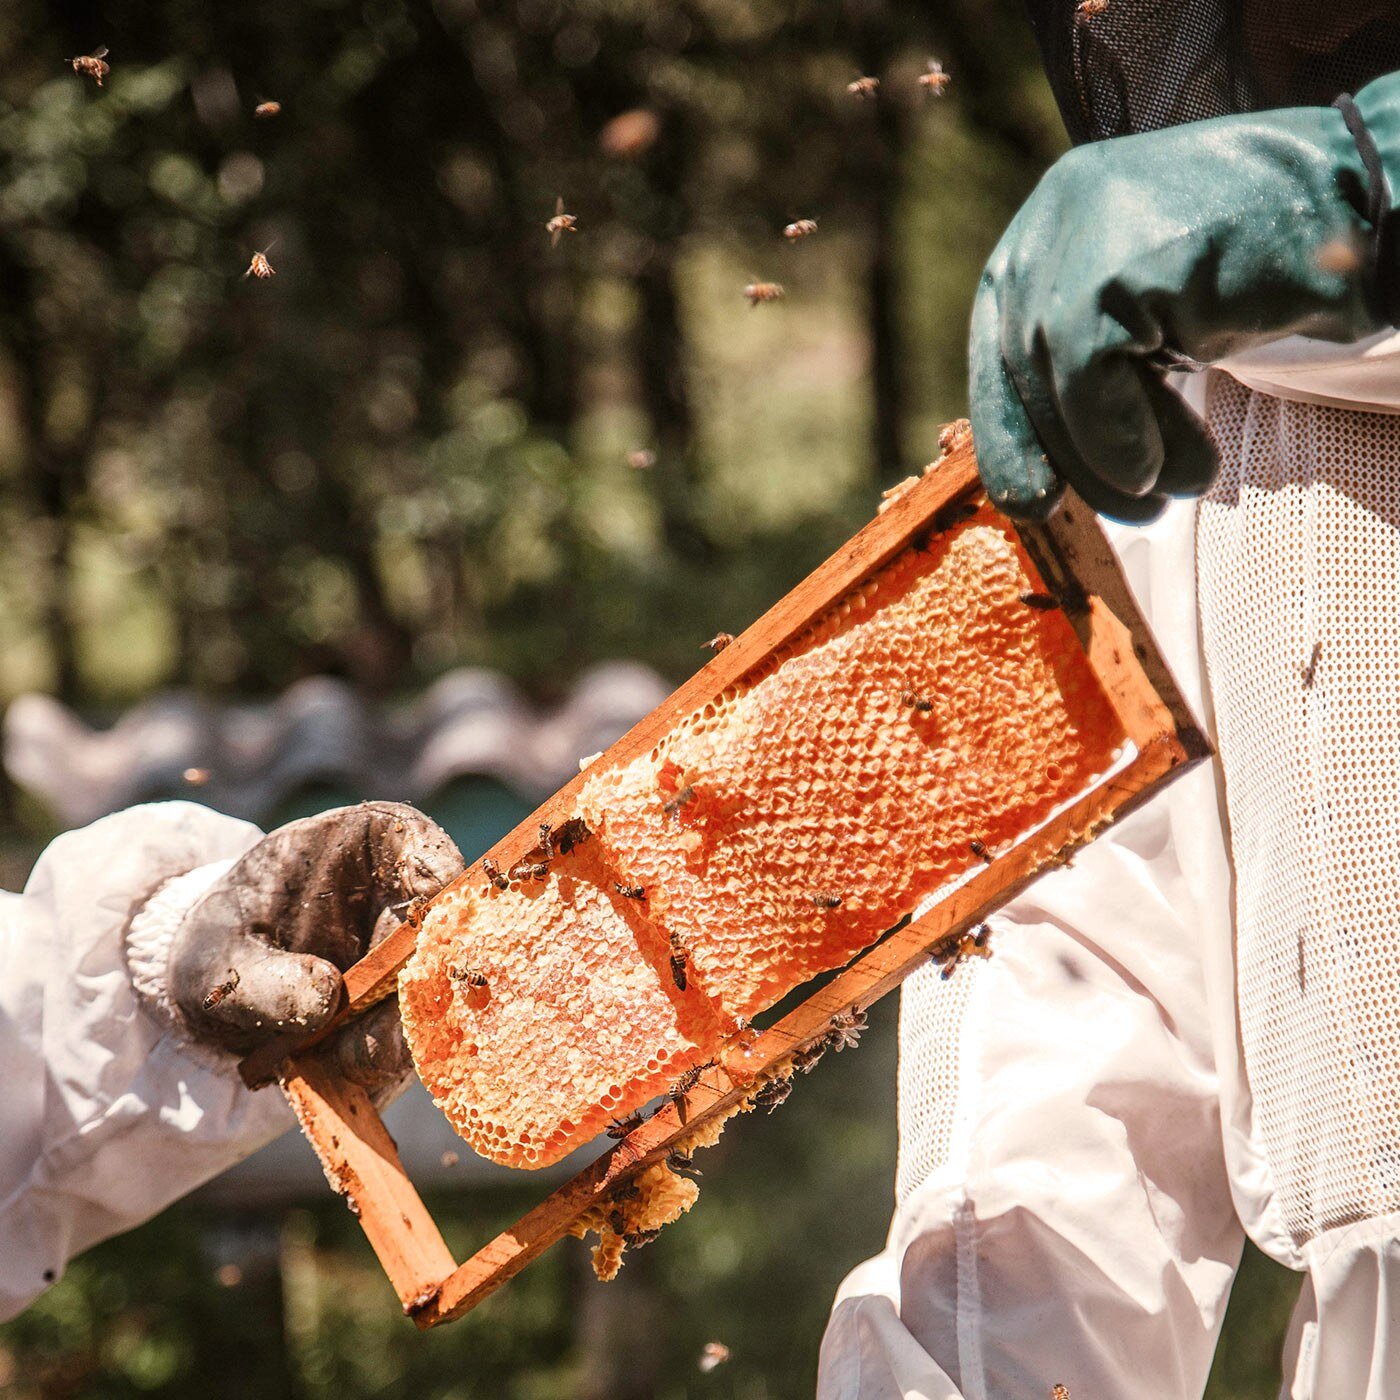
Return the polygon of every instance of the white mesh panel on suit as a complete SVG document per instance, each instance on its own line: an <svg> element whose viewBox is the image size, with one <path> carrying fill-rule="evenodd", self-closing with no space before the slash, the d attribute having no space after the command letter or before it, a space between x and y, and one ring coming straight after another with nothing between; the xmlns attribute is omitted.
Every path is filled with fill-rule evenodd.
<svg viewBox="0 0 1400 1400"><path fill-rule="evenodd" d="M1400 823L1400 417L1274 399L1215 374L1209 387L1210 422L1221 452L1223 474L1198 514L1198 557L1201 622L1224 770L1237 884L1237 955L1240 1032L1258 1129L1287 1227L1300 1245L1326 1229L1400 1210L1400 869L1394 836Z"/></svg>
<svg viewBox="0 0 1400 1400"><path fill-rule="evenodd" d="M985 964L976 958L957 968L946 981L932 963L908 978L901 1000L899 1030L898 1109L900 1127L896 1193L900 1205L908 1195L949 1163L959 1120L966 1114L966 1096L960 1091L966 1042L962 1027L971 993Z"/></svg>

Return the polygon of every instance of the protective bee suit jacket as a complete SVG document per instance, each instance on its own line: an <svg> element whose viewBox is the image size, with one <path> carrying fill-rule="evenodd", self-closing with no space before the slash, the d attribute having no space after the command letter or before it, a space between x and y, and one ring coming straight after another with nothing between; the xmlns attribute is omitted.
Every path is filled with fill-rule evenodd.
<svg viewBox="0 0 1400 1400"><path fill-rule="evenodd" d="M1097 1400L1201 1395L1245 1229L1275 1259L1307 1273L1284 1356L1285 1396L1400 1396L1400 1323L1391 1322L1400 1285L1400 979L1400 886L1393 837L1400 768L1393 709L1400 705L1400 417L1356 403L1345 409L1261 394L1220 372L1191 384L1221 446L1222 479L1202 504L1180 503L1146 530L1113 529L1121 560L1163 651L1197 713L1213 719L1226 781L1234 851L1228 852L1215 764L1196 770L993 919L997 954L942 979L930 968L907 983L901 1015L899 1199L886 1250L843 1284L823 1346L822 1400L1048 1396L1054 1382Z"/></svg>
<svg viewBox="0 0 1400 1400"><path fill-rule="evenodd" d="M57 838L41 856L22 894L0 893L0 1318L14 1316L62 1272L69 1258L106 1237L137 1225L284 1131L293 1121L281 1095L246 1091L229 1056L206 1052L175 1034L142 1008L137 988L195 898L262 836L256 827L192 804L173 802L133 808Z"/></svg>
<svg viewBox="0 0 1400 1400"><path fill-rule="evenodd" d="M1123 565L1183 689L1214 730L1222 762L1187 777L995 919L998 954L943 981L927 970L906 984L901 1022L900 1161L896 1211L885 1253L855 1271L839 1293L822 1353L821 1397L1046 1397L1056 1382L1094 1400L1201 1395L1244 1230L1268 1253L1306 1275L1284 1356L1284 1394L1300 1398L1400 1396L1400 1246L1400 872L1396 858L1400 682L1400 339L1388 332L1355 347L1282 340L1189 384L1221 451L1222 477L1200 505L1180 503L1145 531L1115 531ZM1318 6L1295 0L1114 0L1087 17L1072 0L1031 0L1032 19L1071 137L1084 142L1236 112L1330 100L1400 66L1400 6L1361 0Z"/></svg>

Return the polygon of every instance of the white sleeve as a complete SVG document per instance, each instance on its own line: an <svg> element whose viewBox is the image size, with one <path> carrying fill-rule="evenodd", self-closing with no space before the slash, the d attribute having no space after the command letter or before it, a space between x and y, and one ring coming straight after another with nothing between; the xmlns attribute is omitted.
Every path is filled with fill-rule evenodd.
<svg viewBox="0 0 1400 1400"><path fill-rule="evenodd" d="M0 1200L0 1321L17 1313L62 1272L67 1260L102 1239L137 1225L283 1131L292 1121L280 1094L247 1092L230 1057L201 1056L142 1006L123 948L124 932L134 913L141 912L148 955L156 956L184 912L212 878L261 838L257 827L188 803L172 802L135 807L59 837L42 853L23 894L0 894Z"/></svg>

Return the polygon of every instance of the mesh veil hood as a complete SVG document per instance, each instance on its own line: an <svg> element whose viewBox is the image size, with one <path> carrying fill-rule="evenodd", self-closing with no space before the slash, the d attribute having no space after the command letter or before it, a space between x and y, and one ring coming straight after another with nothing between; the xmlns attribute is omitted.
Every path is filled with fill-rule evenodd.
<svg viewBox="0 0 1400 1400"><path fill-rule="evenodd" d="M1296 105L1327 104L1343 92L1355 92L1372 78L1400 69L1400 0L1111 0L1101 14L1080 15L1077 0L1026 0L1049 78L1072 140L1079 143L1233 113Z"/></svg>

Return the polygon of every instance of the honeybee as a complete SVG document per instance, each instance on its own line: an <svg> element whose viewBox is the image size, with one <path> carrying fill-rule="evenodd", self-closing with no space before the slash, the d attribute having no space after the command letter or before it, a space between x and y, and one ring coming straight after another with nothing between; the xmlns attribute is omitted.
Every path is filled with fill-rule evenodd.
<svg viewBox="0 0 1400 1400"><path fill-rule="evenodd" d="M791 243L795 242L814 234L819 230L816 220L808 218L796 220L786 225L783 230L783 237Z"/></svg>
<svg viewBox="0 0 1400 1400"><path fill-rule="evenodd" d="M696 1065L684 1072L672 1085L669 1091L669 1096L673 1099L680 1098L689 1093L699 1081L706 1065Z"/></svg>
<svg viewBox="0 0 1400 1400"><path fill-rule="evenodd" d="M971 502L960 501L950 503L940 508L935 514L931 522L934 532L942 533L964 520L969 518L977 513L977 506Z"/></svg>
<svg viewBox="0 0 1400 1400"><path fill-rule="evenodd" d="M644 448L638 448L630 451L626 454L626 462L629 468L636 471L649 470L655 466L657 461L657 455L654 451Z"/></svg>
<svg viewBox="0 0 1400 1400"><path fill-rule="evenodd" d="M281 103L276 101L263 101L256 105L253 111L254 119L267 119L275 117L281 113Z"/></svg>
<svg viewBox="0 0 1400 1400"><path fill-rule="evenodd" d="M639 1249L655 1241L659 1236L661 1232L659 1228L631 1232L622 1236L628 1249Z"/></svg>
<svg viewBox="0 0 1400 1400"><path fill-rule="evenodd" d="M1053 1386L1051 1396L1051 1400L1071 1400L1070 1390L1065 1385L1058 1383ZM1089 0L1085 0L1085 3L1089 3ZM1100 2L1106 4L1106 0Z"/></svg>
<svg viewBox="0 0 1400 1400"><path fill-rule="evenodd" d="M992 861L992 857L985 843L978 839L974 839L969 842L969 848L973 854L986 863L990 864Z"/></svg>
<svg viewBox="0 0 1400 1400"><path fill-rule="evenodd" d="M913 709L920 713L926 714L931 712L934 706L932 700L911 690L905 690L901 695L901 703L905 706Z"/></svg>
<svg viewBox="0 0 1400 1400"><path fill-rule="evenodd" d="M935 59L929 59L926 66L928 71L918 77L918 82L930 96L941 97L951 80L950 75L945 71L941 62Z"/></svg>
<svg viewBox="0 0 1400 1400"><path fill-rule="evenodd" d="M615 1188L610 1199L615 1202L622 1202L639 1198L641 1192L640 1187L634 1182L629 1182Z"/></svg>
<svg viewBox="0 0 1400 1400"><path fill-rule="evenodd" d="M1075 12L1075 23L1080 26L1088 24L1092 19L1105 13L1109 8L1110 0L1080 0Z"/></svg>
<svg viewBox="0 0 1400 1400"><path fill-rule="evenodd" d="M669 962L671 975L677 989L683 992L687 990L687 953L672 932L670 940Z"/></svg>
<svg viewBox="0 0 1400 1400"><path fill-rule="evenodd" d="M730 1359L730 1349L722 1343L717 1341L710 1341L705 1344L697 1365L699 1370L703 1373L709 1373L717 1367Z"/></svg>
<svg viewBox="0 0 1400 1400"><path fill-rule="evenodd" d="M614 888L620 896L630 899L641 900L645 898L645 888L640 885L630 885L619 882L614 882Z"/></svg>
<svg viewBox="0 0 1400 1400"><path fill-rule="evenodd" d="M552 861L554 852L553 839L553 829L549 823L543 821L539 826L539 844L545 862Z"/></svg>
<svg viewBox="0 0 1400 1400"><path fill-rule="evenodd" d="M1322 643L1319 639L1314 645L1309 661L1301 667L1301 678L1304 689L1310 690L1314 684L1322 650Z"/></svg>
<svg viewBox="0 0 1400 1400"><path fill-rule="evenodd" d="M548 877L549 865L547 861L537 863L523 857L511 867L507 873L511 879L521 881L531 880L542 882Z"/></svg>
<svg viewBox="0 0 1400 1400"><path fill-rule="evenodd" d="M110 65L104 61L109 52L108 46L100 46L89 55L74 57L69 60L74 72L82 76L91 76L98 87L102 87L104 78L110 71Z"/></svg>
<svg viewBox="0 0 1400 1400"><path fill-rule="evenodd" d="M793 1078L789 1076L770 1080L764 1083L754 1098L754 1106L765 1108L770 1114L787 1099L793 1089Z"/></svg>
<svg viewBox="0 0 1400 1400"><path fill-rule="evenodd" d="M1023 592L1018 595L1021 603L1037 611L1049 611L1057 609L1060 605L1057 599L1048 593L1033 591Z"/></svg>
<svg viewBox="0 0 1400 1400"><path fill-rule="evenodd" d="M695 1180L703 1175L702 1171L694 1165L691 1155L673 1149L667 1156L665 1160L666 1165L673 1174Z"/></svg>
<svg viewBox="0 0 1400 1400"><path fill-rule="evenodd" d="M713 652L717 653L723 650L735 640L733 635L726 632L720 632L703 645Z"/></svg>
<svg viewBox="0 0 1400 1400"><path fill-rule="evenodd" d="M868 1020L865 1012L853 1007L850 1012L840 1014L832 1019L824 1048L840 1053L846 1048L854 1048L858 1045L862 1032L867 1028Z"/></svg>
<svg viewBox="0 0 1400 1400"><path fill-rule="evenodd" d="M489 857L484 857L481 862L482 870L490 885L501 891L509 890L510 881L500 870L496 862Z"/></svg>
<svg viewBox="0 0 1400 1400"><path fill-rule="evenodd" d="M863 100L875 97L879 89L880 81L878 77L870 76L860 76L846 85L846 91L849 95Z"/></svg>
<svg viewBox="0 0 1400 1400"><path fill-rule="evenodd" d="M811 897L812 901L819 909L833 910L839 908L843 902L842 896L829 891L822 891Z"/></svg>
<svg viewBox="0 0 1400 1400"><path fill-rule="evenodd" d="M992 951L990 946L991 926L984 922L965 932L951 935L941 940L930 949L930 957L941 966L941 978L948 981L958 966L972 957L990 958Z"/></svg>
<svg viewBox="0 0 1400 1400"><path fill-rule="evenodd" d="M251 256L250 263L243 276L253 276L261 280L269 279L276 275L276 271L270 263L266 255L273 245L269 244L267 249L254 252Z"/></svg>
<svg viewBox="0 0 1400 1400"><path fill-rule="evenodd" d="M607 1136L616 1140L622 1139L642 1125L645 1120L645 1114L641 1109L621 1119L616 1119L609 1123L605 1130Z"/></svg>
<svg viewBox="0 0 1400 1400"><path fill-rule="evenodd" d="M785 291L780 283L761 281L754 281L744 287L744 294L753 308L762 303L777 301L785 296Z"/></svg>
<svg viewBox="0 0 1400 1400"><path fill-rule="evenodd" d="M559 196L556 201L556 208L554 216L547 221L545 228L550 235L552 247L557 247L561 234L565 232L577 233L577 215L565 212L563 197Z"/></svg>
<svg viewBox="0 0 1400 1400"><path fill-rule="evenodd" d="M231 969L228 979L212 988L202 1000L201 1005L203 1010L207 1012L215 1009L239 986L240 976L236 969Z"/></svg>
<svg viewBox="0 0 1400 1400"><path fill-rule="evenodd" d="M817 1065L828 1048L824 1037L807 1048L794 1054L792 1060L794 1070L808 1075Z"/></svg>
<svg viewBox="0 0 1400 1400"><path fill-rule="evenodd" d="M676 817L683 807L693 800L695 794L692 786L688 785L679 790L663 807L663 813L668 817Z"/></svg>
<svg viewBox="0 0 1400 1400"><path fill-rule="evenodd" d="M566 855L590 839L592 835L591 830L582 818L571 818L555 830L554 837L559 852Z"/></svg>
<svg viewBox="0 0 1400 1400"><path fill-rule="evenodd" d="M621 1235L624 1233L626 1222L624 1212L619 1208L615 1208L608 1214L608 1224L615 1234Z"/></svg>
<svg viewBox="0 0 1400 1400"><path fill-rule="evenodd" d="M488 984L488 980L485 974L475 969L459 967L451 963L448 968L448 976L450 980L476 990L485 988Z"/></svg>

